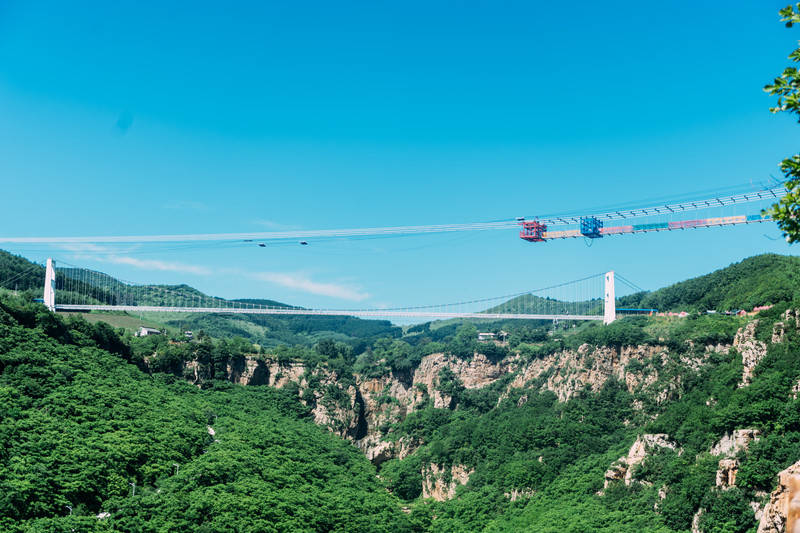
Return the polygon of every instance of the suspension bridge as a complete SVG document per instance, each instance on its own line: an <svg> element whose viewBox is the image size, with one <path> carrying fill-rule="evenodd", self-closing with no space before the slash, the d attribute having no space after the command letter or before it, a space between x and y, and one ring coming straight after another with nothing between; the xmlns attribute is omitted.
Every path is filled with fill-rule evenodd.
<svg viewBox="0 0 800 533"><path fill-rule="evenodd" d="M620 280L631 293L642 289L611 271L559 284L512 294L440 304L391 308L325 309L307 308L250 300L229 300L206 295L186 286L147 285L121 281L105 273L73 266L57 267L56 261L51 258L46 262L43 303L49 310L65 312L120 311L131 313L207 313L267 315L351 316L360 318L455 319L572 320L576 321L595 320L609 324L616 319L616 279Z"/></svg>
<svg viewBox="0 0 800 533"><path fill-rule="evenodd" d="M256 300L229 300L208 296L187 287L145 285L121 281L103 273L71 265L56 268L56 262L48 258L45 274L44 304L52 311L101 311L289 315L352 316L365 318L444 319L458 318L552 320L602 320L607 324L616 319L615 280L619 280L633 291L642 290L613 272L598 274L570 282L513 294L434 305L419 305L399 308L333 309L303 308ZM688 201L550 215L478 223L272 232L60 237L0 237L0 243L60 245L80 244L93 245L182 243L185 247L204 240L210 246L270 246L294 241L305 246L317 240L377 237L514 229L524 241L538 243L559 239L582 238L590 241L616 235L697 229L767 222L771 220L765 210L787 192L783 184L734 194L718 195Z"/></svg>

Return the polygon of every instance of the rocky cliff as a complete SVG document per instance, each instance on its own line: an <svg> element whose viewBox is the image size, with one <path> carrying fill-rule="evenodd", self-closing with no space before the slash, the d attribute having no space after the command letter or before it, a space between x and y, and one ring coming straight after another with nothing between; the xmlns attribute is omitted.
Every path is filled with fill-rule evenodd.
<svg viewBox="0 0 800 533"><path fill-rule="evenodd" d="M756 339L758 320L753 320L738 330L732 345L723 344L700 346L689 345L677 352L659 344L616 347L582 345L576 349L566 349L527 361L515 353L496 363L479 353L465 359L442 352L424 356L411 375L396 376L390 370L377 378L359 375L339 376L323 364L308 369L298 361L280 362L269 356L247 356L227 365L227 379L243 385L266 385L276 387L295 386L300 399L310 408L315 422L350 440L376 465L395 458L402 459L415 452L421 444L405 436L398 438L393 429L410 413L427 406L439 409L456 409L458 400L451 387L442 386L445 378L462 389L480 389L496 385L501 399L514 395L519 407L527 401L529 391L551 391L561 401L567 401L583 390L598 391L610 380L616 380L637 398L646 398L655 408L682 395L682 376L699 370L714 354L725 353L732 348L741 354L743 363L740 387L747 387L752 381L754 369L765 356L770 342L781 342L787 328L797 325L796 314L790 311L774 327L766 342ZM681 451L667 434L641 434L627 453L612 465L605 474L605 487L616 481L631 485L637 467L658 448ZM723 437L709 452L719 458L716 486L723 491L735 485L739 465L736 456L760 436L757 429L741 429ZM468 482L471 471L466 465L446 466L426 463L422 468L422 497L444 500L453 496L457 486ZM199 385L203 380L196 361L186 363L183 375ZM781 500L764 511L764 521L785 505ZM633 405L642 409L642 401L637 399ZM670 487L662 487L662 500ZM521 495L509 493L508 498L517 499ZM762 509L754 507L758 517ZM799 384L791 394L798 394Z"/></svg>
<svg viewBox="0 0 800 533"><path fill-rule="evenodd" d="M771 495L769 502L765 508L758 527L758 533L800 533L800 460L778 474L778 486Z"/></svg>
<svg viewBox="0 0 800 533"><path fill-rule="evenodd" d="M465 485L469 480L472 470L467 469L464 465L454 465L448 468L440 466L436 464L430 464L422 468L422 477L423 481L422 490L422 497L442 501L454 498L458 485Z"/></svg>
<svg viewBox="0 0 800 533"><path fill-rule="evenodd" d="M269 356L248 356L227 365L227 380L244 385L266 385L281 388L294 383L303 402L311 408L315 421L338 435L353 441L373 463L378 464L392 458L402 458L413 452L420 444L406 439L394 439L391 435L392 425L402 421L407 414L429 402L434 408L451 409L456 407L455 399L441 388L442 371L448 372L456 382L466 389L479 389L489 386L507 376L509 380L502 397L508 396L514 389L530 388L551 391L563 402L584 389L598 392L609 379L619 380L632 392L647 390L661 403L679 393L679 380L665 383L657 390L649 390L658 384L661 372L676 365L694 369L699 368L709 353L729 350L727 345L707 346L701 355L671 356L666 347L649 345L627 346L620 349L585 345L575 350L563 350L528 363L515 354L495 364L478 352L469 360L442 353L434 353L424 357L409 380L401 379L390 372L380 377L367 378L356 374L352 380L342 380L323 365L310 369L298 362L279 362ZM196 360L185 363L184 374L193 383L200 384L203 380ZM525 395L520 398L519 405L525 402Z"/></svg>

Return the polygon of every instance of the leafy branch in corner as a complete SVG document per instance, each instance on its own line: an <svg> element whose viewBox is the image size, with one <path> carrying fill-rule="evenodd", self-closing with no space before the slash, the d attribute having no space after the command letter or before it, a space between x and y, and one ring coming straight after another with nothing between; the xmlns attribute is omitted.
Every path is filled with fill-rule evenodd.
<svg viewBox="0 0 800 533"><path fill-rule="evenodd" d="M775 220L789 243L800 241L800 153L783 160L780 165L781 170L787 179L785 183L787 193L776 203L765 211ZM778 96L777 105L769 109L774 113L787 111L798 116L800 122L800 77L797 67L788 66L779 77L775 78L772 84L766 85L764 89L767 93ZM796 23L800 23L800 2L792 6L788 6L780 10L781 21L785 23L786 27L790 28ZM800 63L800 46L787 57L794 63Z"/></svg>

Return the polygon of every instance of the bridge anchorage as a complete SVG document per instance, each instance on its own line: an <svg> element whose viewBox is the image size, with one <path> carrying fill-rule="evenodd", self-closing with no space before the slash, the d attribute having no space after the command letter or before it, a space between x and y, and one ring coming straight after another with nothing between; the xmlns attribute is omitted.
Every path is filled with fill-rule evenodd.
<svg viewBox="0 0 800 533"><path fill-rule="evenodd" d="M44 304L52 311L72 312L108 311L176 313L212 313L262 315L350 316L363 318L440 319L476 319L573 320L577 321L596 320L609 324L616 319L615 294L615 275L613 271L547 287L514 294L444 304L393 308L333 309L304 308L277 304L268 304L255 300L229 300L208 296L184 286L146 285L120 281L107 274L70 265L56 269L56 261L49 257L46 268L44 290ZM633 285L623 282L635 291L639 289Z"/></svg>

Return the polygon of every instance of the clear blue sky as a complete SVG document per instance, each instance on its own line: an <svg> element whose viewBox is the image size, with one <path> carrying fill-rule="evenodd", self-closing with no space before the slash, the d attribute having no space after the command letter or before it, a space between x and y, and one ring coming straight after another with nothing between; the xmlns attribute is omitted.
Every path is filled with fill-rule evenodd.
<svg viewBox="0 0 800 533"><path fill-rule="evenodd" d="M782 158L797 151L800 128L790 117L769 114L773 100L761 90L784 66L800 32L783 28L776 12L787 0L683 1L649 5L634 1L514 2L252 2L233 7L217 2L74 2L0 1L0 234L19 236L225 232L471 222L636 202L750 183L767 183ZM527 244L510 232L319 243L298 246L142 251L126 256L118 250L68 250L19 245L8 249L40 261L50 255L136 282L187 282L207 292L227 297L265 297L303 305L411 305L511 293L614 268L645 288L655 288L766 251L793 253L772 224L608 238L588 246L580 240Z"/></svg>

